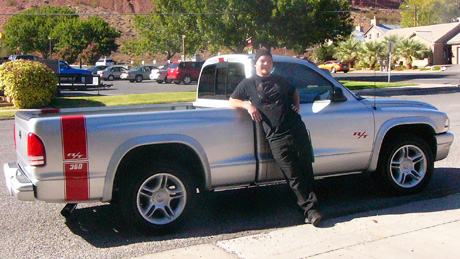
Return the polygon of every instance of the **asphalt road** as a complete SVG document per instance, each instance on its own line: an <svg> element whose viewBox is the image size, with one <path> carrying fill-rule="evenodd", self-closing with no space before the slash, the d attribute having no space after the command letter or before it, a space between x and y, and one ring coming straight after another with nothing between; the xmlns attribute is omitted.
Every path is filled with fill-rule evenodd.
<svg viewBox="0 0 460 259"><path fill-rule="evenodd" d="M169 84L163 83L164 84L159 84L152 80L145 80L140 83L131 83L126 80L116 80L112 81L103 81L104 84L112 86L100 88L90 88L86 91L78 91L62 90L60 95L65 97L80 96L97 95L106 96L117 95L140 94L150 93L167 92L180 92L191 91L196 92L197 88L196 82L192 82L190 85L178 84L173 83Z"/></svg>
<svg viewBox="0 0 460 259"><path fill-rule="evenodd" d="M286 185L214 193L200 200L200 206L196 211L196 216L181 232L160 236L141 234L125 229L109 205L100 203L94 204L79 204L70 220L63 218L59 213L65 204L50 204L42 202L20 202L7 195L3 175L0 179L0 258L129 258L170 249L198 244L207 243L265 232L275 228L282 228L302 224L302 219L297 211L295 200ZM434 176L426 191L417 195L401 197L391 197L378 192L367 175L358 175L318 180L318 195L321 199L324 212L328 219L375 209L392 207L416 201L440 197L460 192L460 167L458 159L460 148L455 140L448 158L436 163ZM460 93L456 91L439 93L433 91L420 93L413 92L409 95L392 94L394 98L421 100L434 104L441 110L447 112L451 120L451 130L456 136L460 136ZM13 128L13 120L2 120L0 124L0 164L15 160L12 132Z"/></svg>

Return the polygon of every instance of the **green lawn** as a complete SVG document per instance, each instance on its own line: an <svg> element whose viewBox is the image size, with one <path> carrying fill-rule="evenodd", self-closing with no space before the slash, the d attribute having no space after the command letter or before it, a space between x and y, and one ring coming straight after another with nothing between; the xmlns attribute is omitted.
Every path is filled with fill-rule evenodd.
<svg viewBox="0 0 460 259"><path fill-rule="evenodd" d="M377 88L397 87L406 86L412 86L417 84L399 83L394 83L380 82L360 81L341 81L343 80L339 81L341 83L349 89L352 90L368 89Z"/></svg>

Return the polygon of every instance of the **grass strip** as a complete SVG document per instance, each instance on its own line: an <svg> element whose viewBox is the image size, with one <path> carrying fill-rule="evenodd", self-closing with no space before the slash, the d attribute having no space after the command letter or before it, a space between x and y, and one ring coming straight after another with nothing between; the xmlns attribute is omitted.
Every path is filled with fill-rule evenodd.
<svg viewBox="0 0 460 259"><path fill-rule="evenodd" d="M402 83L395 83L381 82L361 81L352 81L340 80L339 82L341 83L346 87L351 90L357 90L366 89L381 88L396 87L409 86L413 86L418 84Z"/></svg>

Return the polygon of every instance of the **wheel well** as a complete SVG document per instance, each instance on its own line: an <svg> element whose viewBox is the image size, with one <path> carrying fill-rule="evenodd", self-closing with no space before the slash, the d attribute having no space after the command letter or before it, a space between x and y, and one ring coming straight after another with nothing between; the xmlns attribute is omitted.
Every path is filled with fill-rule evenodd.
<svg viewBox="0 0 460 259"><path fill-rule="evenodd" d="M382 143L386 143L387 141L395 136L402 135L416 135L420 137L424 140L426 141L432 152L434 156L437 152L436 147L436 141L434 137L435 133L435 132L431 126L424 124L412 124L410 125L403 125L397 126L389 130L385 136Z"/></svg>
<svg viewBox="0 0 460 259"><path fill-rule="evenodd" d="M146 162L157 161L166 161L180 164L182 166L187 169L191 177L195 182L197 188L201 190L204 189L205 183L204 169L200 159L194 150L184 144L174 143L169 143L167 144L147 145L138 147L130 151L124 156L117 169L114 184L113 193L115 198L120 185L124 183L129 177L131 175L136 173L136 169L143 166Z"/></svg>

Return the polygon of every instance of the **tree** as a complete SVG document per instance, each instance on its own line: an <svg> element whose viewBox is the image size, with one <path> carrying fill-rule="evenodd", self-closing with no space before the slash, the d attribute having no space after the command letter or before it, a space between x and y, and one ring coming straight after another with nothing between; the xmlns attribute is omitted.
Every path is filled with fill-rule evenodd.
<svg viewBox="0 0 460 259"><path fill-rule="evenodd" d="M407 0L400 5L402 21L401 19L401 25L407 27L412 27L423 26L442 23L447 23L452 21L460 16L460 12L458 7L458 0Z"/></svg>
<svg viewBox="0 0 460 259"><path fill-rule="evenodd" d="M186 53L194 53L204 45L201 45L203 36L198 29L197 20L197 3L194 1L168 0L152 0L153 4L157 6L150 16L135 16L135 26L139 31L141 38L132 42L131 44L125 44L124 51L139 54L143 52L158 53L166 53L168 60L177 53L181 52L184 41L186 48Z"/></svg>
<svg viewBox="0 0 460 259"><path fill-rule="evenodd" d="M359 52L362 43L354 38L354 35L352 35L345 41L341 41L335 49L335 56L342 61L347 61L351 68L353 68L355 63L357 60L359 56Z"/></svg>
<svg viewBox="0 0 460 259"><path fill-rule="evenodd" d="M33 8L22 12L23 15L16 15L9 18L8 23L3 26L5 33L5 37L4 44L9 48L18 52L23 52L28 53L37 52L46 58L49 56L50 48L50 42L49 38L56 25L65 21L78 19L73 10L66 8L49 6L39 9ZM68 14L66 15L43 15L45 14Z"/></svg>
<svg viewBox="0 0 460 259"><path fill-rule="evenodd" d="M57 52L62 57L68 57L67 61L72 62L76 60L79 54L93 42L97 43L97 50L103 55L109 55L119 47L114 41L121 35L118 31L100 18L96 17L92 17L88 19L79 19L75 12L69 8L55 7L44 7L40 9L33 8L23 12L24 15L16 15L10 18L4 28L6 33L5 42L10 48L22 52L40 52L44 58L48 58L50 51L50 43L52 48L53 53ZM66 54L67 49L72 51ZM53 14L62 14L60 15L51 15Z"/></svg>
<svg viewBox="0 0 460 259"><path fill-rule="evenodd" d="M314 56L317 63L322 63L328 60L332 60L335 55L335 51L334 53L335 48L334 45L331 45L326 43L324 44L318 45L314 50L313 56Z"/></svg>
<svg viewBox="0 0 460 259"><path fill-rule="evenodd" d="M55 47L58 53L58 57L65 59L70 63L75 62L84 49L93 51L95 55L110 55L112 51L117 50L118 46L115 41L120 35L118 31L100 18L96 17L92 17L88 19L81 19L62 22L56 26L51 35L51 38L57 41ZM90 46L93 42L97 45ZM63 54L63 56L59 56L59 54ZM84 55L88 56L88 53Z"/></svg>
<svg viewBox="0 0 460 259"><path fill-rule="evenodd" d="M149 47L151 51L157 51L173 53L181 51L181 34L186 36L187 53L206 48L214 50L224 48L236 53L242 53L247 44L250 37L256 48L263 46L268 48L273 47L286 47L302 53L309 46L323 43L328 40L335 40L351 33L352 29L352 23L349 12L350 8L347 0L224 0L220 1L208 0L172 0L153 0L156 7L152 16L145 16L136 18L136 25L144 39L149 39L147 44L142 38L137 46Z"/></svg>
<svg viewBox="0 0 460 259"><path fill-rule="evenodd" d="M386 50L384 42L380 42L375 40L373 41L365 42L360 50L360 56L362 57L359 61L360 65L366 67L370 67L372 70L375 69L375 66L378 61L378 60L382 60L385 55Z"/></svg>
<svg viewBox="0 0 460 259"><path fill-rule="evenodd" d="M426 57L430 51L427 47L420 42L413 39L402 39L396 44L395 53L395 54L400 56L404 58L406 61L407 68L411 70L412 66L413 59L421 59Z"/></svg>

